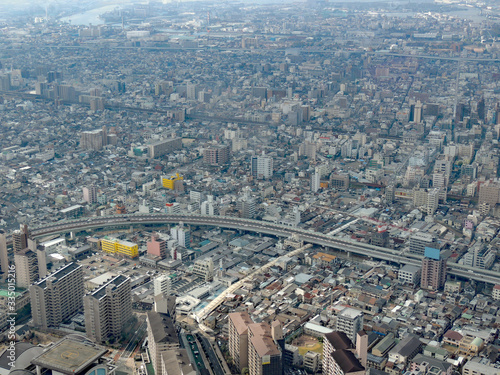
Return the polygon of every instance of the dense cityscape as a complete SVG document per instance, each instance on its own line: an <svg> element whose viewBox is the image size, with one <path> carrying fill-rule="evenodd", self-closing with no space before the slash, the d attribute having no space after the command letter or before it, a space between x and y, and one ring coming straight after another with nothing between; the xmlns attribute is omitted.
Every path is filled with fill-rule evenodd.
<svg viewBox="0 0 500 375"><path fill-rule="evenodd" d="M495 0L346 1L320 0L265 2L125 1L117 3L89 0L78 2L4 1L0 10L0 374L147 375L500 375L500 144L500 3Z"/></svg>

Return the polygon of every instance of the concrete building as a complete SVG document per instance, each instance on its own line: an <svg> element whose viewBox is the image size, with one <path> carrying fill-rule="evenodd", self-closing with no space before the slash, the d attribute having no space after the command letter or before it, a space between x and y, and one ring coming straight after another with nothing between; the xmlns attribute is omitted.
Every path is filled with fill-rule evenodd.
<svg viewBox="0 0 500 375"><path fill-rule="evenodd" d="M282 358L281 351L276 343L273 339L271 332L271 327L265 323L256 323L248 325L248 363L249 375L282 375Z"/></svg>
<svg viewBox="0 0 500 375"><path fill-rule="evenodd" d="M106 237L101 240L101 245L102 249L105 253L132 258L136 258L138 255L138 245L129 241L125 241L110 237Z"/></svg>
<svg viewBox="0 0 500 375"><path fill-rule="evenodd" d="M314 194L315 193L320 189L320 177L319 173L313 173L311 176L311 184L310 182L311 190Z"/></svg>
<svg viewBox="0 0 500 375"><path fill-rule="evenodd" d="M272 177L273 173L273 158L269 156L253 156L251 159L251 172L253 177L259 179L267 179Z"/></svg>
<svg viewBox="0 0 500 375"><path fill-rule="evenodd" d="M88 337L94 341L100 342L104 342L111 338L119 339L122 331L125 325L132 317L132 305L130 279L122 275L118 275L94 291L84 297L84 309L86 333Z"/></svg>
<svg viewBox="0 0 500 375"><path fill-rule="evenodd" d="M27 289L32 284L39 279L38 257L37 257L36 253L27 248L14 254L14 258L16 269L16 283L17 287Z"/></svg>
<svg viewBox="0 0 500 375"><path fill-rule="evenodd" d="M172 239L176 240L179 246L181 246L186 248L190 248L191 234L191 233L189 229L190 228L184 227L182 223L179 223L179 225L171 228L170 232Z"/></svg>
<svg viewBox="0 0 500 375"><path fill-rule="evenodd" d="M69 317L82 310L84 290L83 281L83 270L81 266L75 263L70 263L41 280L32 285L29 290L30 294L32 315L34 326L43 328L56 327Z"/></svg>
<svg viewBox="0 0 500 375"><path fill-rule="evenodd" d="M442 289L446 281L446 266L447 260L442 258L436 259L425 257L422 261L422 266L421 287L425 289L430 289L435 290Z"/></svg>
<svg viewBox="0 0 500 375"><path fill-rule="evenodd" d="M352 308L346 308L338 314L336 324L336 331L344 332L351 341L352 343L356 344L357 334L358 332L363 329L363 312Z"/></svg>
<svg viewBox="0 0 500 375"><path fill-rule="evenodd" d="M148 145L149 155L152 159L167 155L173 151L178 150L182 148L182 138L172 138L170 139L164 139L153 143Z"/></svg>
<svg viewBox="0 0 500 375"><path fill-rule="evenodd" d="M6 239L6 233L2 230L0 230L0 270L3 274L7 273L9 268L8 251Z"/></svg>
<svg viewBox="0 0 500 375"><path fill-rule="evenodd" d="M154 295L156 296L161 294L170 295L172 292L172 280L173 276L170 274L163 273L165 274L160 275L154 279L153 283L154 287Z"/></svg>
<svg viewBox="0 0 500 375"><path fill-rule="evenodd" d="M194 265L193 272L196 275L202 278L203 280L208 281L212 281L214 276L214 265L213 260L212 258L208 258L206 259L202 259L196 260Z"/></svg>
<svg viewBox="0 0 500 375"><path fill-rule="evenodd" d="M20 225L20 229L19 230L15 230L12 234L13 247L14 253L20 252L21 251L28 247L28 239L30 235L29 230L27 225Z"/></svg>
<svg viewBox="0 0 500 375"><path fill-rule="evenodd" d="M398 271L398 280L402 283L409 284L418 285L420 281L421 269L418 267L411 265L406 265Z"/></svg>
<svg viewBox="0 0 500 375"><path fill-rule="evenodd" d="M81 190L83 190L83 198L87 203L92 204L97 203L97 187L93 185L89 187L85 187Z"/></svg>
<svg viewBox="0 0 500 375"><path fill-rule="evenodd" d="M203 163L212 166L220 166L228 163L229 161L230 147L225 145L220 145L218 146L213 146L208 148L204 150L203 155Z"/></svg>
<svg viewBox="0 0 500 375"><path fill-rule="evenodd" d="M107 145L107 136L106 132L102 129L98 129L90 131L85 131L80 134L80 148L87 150L99 151L103 149L103 147Z"/></svg>
<svg viewBox="0 0 500 375"><path fill-rule="evenodd" d="M323 343L323 354L322 371L323 375L333 375L352 374L359 375L364 374L364 368L354 354L355 350L353 343L344 332L335 331L325 335L325 339Z"/></svg>
<svg viewBox="0 0 500 375"><path fill-rule="evenodd" d="M178 349L180 345L178 340L176 331L172 320L167 314L151 311L147 312L147 321L148 343L149 355L156 375L164 375L161 359L161 353L169 350Z"/></svg>
<svg viewBox="0 0 500 375"><path fill-rule="evenodd" d="M229 343L229 351L237 368L241 370L246 367L248 367L248 326L254 323L247 312L228 313Z"/></svg>
<svg viewBox="0 0 500 375"><path fill-rule="evenodd" d="M424 255L426 247L436 247L437 244L435 239L432 234L421 232L417 232L412 234L409 240L409 253L419 255Z"/></svg>
<svg viewBox="0 0 500 375"><path fill-rule="evenodd" d="M151 240L147 242L147 253L153 256L157 256L163 259L166 257L167 253L167 245L166 241L159 239L159 235L152 235Z"/></svg>

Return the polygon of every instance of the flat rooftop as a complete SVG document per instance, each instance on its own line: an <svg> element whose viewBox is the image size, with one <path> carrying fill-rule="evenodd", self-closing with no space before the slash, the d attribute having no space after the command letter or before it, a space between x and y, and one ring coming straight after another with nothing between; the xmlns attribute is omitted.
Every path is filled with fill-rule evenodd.
<svg viewBox="0 0 500 375"><path fill-rule="evenodd" d="M84 371L89 366L106 353L107 350L103 348L85 343L76 341L68 338L63 338L63 339L32 360L32 363L39 366L66 374L78 374Z"/></svg>

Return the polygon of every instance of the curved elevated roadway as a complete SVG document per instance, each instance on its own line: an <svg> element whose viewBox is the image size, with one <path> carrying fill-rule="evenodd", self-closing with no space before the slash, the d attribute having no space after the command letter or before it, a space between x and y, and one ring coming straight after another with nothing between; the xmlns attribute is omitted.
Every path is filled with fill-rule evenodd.
<svg viewBox="0 0 500 375"><path fill-rule="evenodd" d="M115 227L124 227L138 225L157 224L167 224L183 222L187 224L213 226L266 234L286 238L295 235L304 242L382 260L405 264L420 265L422 257L411 254L403 254L399 251L345 239L341 239L327 234L260 221L232 217L191 214L126 214L120 215L106 216L65 220L31 228L31 232L34 237L41 237L46 235L57 234ZM458 276L494 284L500 284L500 272L479 269L458 264L450 263L448 273Z"/></svg>

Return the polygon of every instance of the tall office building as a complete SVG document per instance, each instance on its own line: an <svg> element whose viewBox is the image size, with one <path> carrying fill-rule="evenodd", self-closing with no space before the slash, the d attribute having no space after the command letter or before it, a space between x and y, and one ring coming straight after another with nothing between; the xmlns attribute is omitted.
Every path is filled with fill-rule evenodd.
<svg viewBox="0 0 500 375"><path fill-rule="evenodd" d="M22 223L19 230L15 230L12 234L13 243L13 247L14 253L16 253L23 250L28 247L28 239L30 235L30 233L27 225L23 224Z"/></svg>
<svg viewBox="0 0 500 375"><path fill-rule="evenodd" d="M446 266L447 262L446 258L442 256L440 250L438 249L427 247L425 250L425 258L422 259L421 286L422 288L427 289L437 290L443 288L446 281Z"/></svg>
<svg viewBox="0 0 500 375"><path fill-rule="evenodd" d="M356 344L357 334L358 332L363 329L363 312L352 308L346 308L341 311L337 317L336 327L336 331L344 332L351 341L352 343Z"/></svg>
<svg viewBox="0 0 500 375"><path fill-rule="evenodd" d="M236 312L228 314L229 340L229 351L237 368L241 371L243 368L248 367L248 326L253 323L248 312Z"/></svg>
<svg viewBox="0 0 500 375"><path fill-rule="evenodd" d="M7 273L9 268L8 251L6 240L6 235L5 231L1 230L0 231L0 269L2 273Z"/></svg>
<svg viewBox="0 0 500 375"><path fill-rule="evenodd" d="M248 325L248 363L249 375L282 375L282 354L280 349L276 342L273 339L270 326L265 323L256 323Z"/></svg>
<svg viewBox="0 0 500 375"><path fill-rule="evenodd" d="M83 198L87 203L92 204L97 203L97 187L93 185L89 187L85 187L81 190L83 190Z"/></svg>
<svg viewBox="0 0 500 375"><path fill-rule="evenodd" d="M148 345L150 358L156 375L167 375L168 373L163 372L163 367L161 364L161 354L166 351L179 348L179 343L173 321L167 314L152 311L148 311L147 314Z"/></svg>
<svg viewBox="0 0 500 375"><path fill-rule="evenodd" d="M220 145L218 146L212 146L208 148L204 149L203 156L203 162L208 165L215 166L220 166L229 163L229 157L230 147L225 145Z"/></svg>
<svg viewBox="0 0 500 375"><path fill-rule="evenodd" d="M36 253L27 248L23 250L18 252L14 256L15 263L16 269L16 285L21 288L29 288L31 284L32 284L39 279L38 259Z"/></svg>
<svg viewBox="0 0 500 375"><path fill-rule="evenodd" d="M82 310L84 290L83 281L83 267L73 262L68 264L41 280L31 285L29 290L30 294L32 315L34 326L43 328L56 327L66 319L78 312Z"/></svg>
<svg viewBox="0 0 500 375"><path fill-rule="evenodd" d="M132 305L130 279L122 275L117 275L100 287L84 297L84 310L86 333L89 338L98 342L104 342L110 338L119 338L125 325L132 317Z"/></svg>
<svg viewBox="0 0 500 375"><path fill-rule="evenodd" d="M273 158L269 156L253 156L251 159L251 172L253 177L260 179L267 179L272 177L273 173Z"/></svg>

